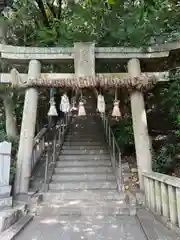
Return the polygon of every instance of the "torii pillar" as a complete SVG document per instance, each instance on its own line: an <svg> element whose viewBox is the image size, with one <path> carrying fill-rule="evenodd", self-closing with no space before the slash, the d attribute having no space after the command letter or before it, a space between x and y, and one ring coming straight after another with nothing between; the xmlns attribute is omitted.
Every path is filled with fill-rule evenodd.
<svg viewBox="0 0 180 240"><path fill-rule="evenodd" d="M138 168L138 172L140 184L140 189L144 189L143 179L142 172L151 171L152 171L152 160L151 149L151 145L148 132L147 120L145 106L144 100L143 93L137 90L134 90L130 95L131 106L132 116L133 126L135 145L136 152L136 156ZM138 59L130 59L128 63L128 72L130 77L139 77L141 73L140 62Z"/></svg>
<svg viewBox="0 0 180 240"><path fill-rule="evenodd" d="M23 113L22 121L21 126L21 132L20 136L19 147L17 157L16 175L15 188L15 196L17 197L19 196L18 200L26 200L27 194L28 194L29 184L31 173L31 169L32 153L34 141L35 130L37 110L38 98L38 90L32 87L26 90L25 97ZM35 60L31 60L29 64L28 79L29 82L32 77L36 79L40 77L41 69L41 65L39 61Z"/></svg>

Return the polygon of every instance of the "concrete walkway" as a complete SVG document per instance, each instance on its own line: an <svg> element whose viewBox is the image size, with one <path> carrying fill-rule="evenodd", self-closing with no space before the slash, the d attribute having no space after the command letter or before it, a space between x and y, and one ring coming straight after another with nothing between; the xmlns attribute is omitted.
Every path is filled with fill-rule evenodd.
<svg viewBox="0 0 180 240"><path fill-rule="evenodd" d="M71 216L55 218L51 218L45 217L46 218L35 217L33 221L14 239L17 240L79 240L83 239L84 240L134 240L179 240L180 238L169 230L165 228L162 224L157 221L152 214L143 209L138 211L138 216L118 216L114 217L110 216L82 217L78 216Z"/></svg>

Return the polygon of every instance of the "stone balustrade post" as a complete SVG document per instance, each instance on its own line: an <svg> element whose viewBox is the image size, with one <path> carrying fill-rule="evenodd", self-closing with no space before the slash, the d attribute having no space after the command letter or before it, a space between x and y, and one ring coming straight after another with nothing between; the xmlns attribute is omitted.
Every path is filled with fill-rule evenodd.
<svg viewBox="0 0 180 240"><path fill-rule="evenodd" d="M38 98L38 93L37 89L31 87L26 90L25 97L24 105L22 122L21 126L21 130L17 160L16 176L15 189L15 195L18 196L27 196L29 186L29 182L31 174L31 168L32 152L33 148L35 131L36 119L37 110ZM31 60L29 64L28 79L29 82L31 78L38 78L40 77L41 69L41 65L39 61L35 60Z"/></svg>
<svg viewBox="0 0 180 240"><path fill-rule="evenodd" d="M152 171L152 163L151 148L150 141L148 133L147 121L143 93L137 90L138 91L134 90L136 91L131 92L130 96L131 106L132 116L133 126L135 145L137 162L138 168L138 172L140 184L140 188L143 189L144 187L142 173L144 171ZM140 62L138 59L130 59L128 63L128 72L130 77L139 77L141 73Z"/></svg>

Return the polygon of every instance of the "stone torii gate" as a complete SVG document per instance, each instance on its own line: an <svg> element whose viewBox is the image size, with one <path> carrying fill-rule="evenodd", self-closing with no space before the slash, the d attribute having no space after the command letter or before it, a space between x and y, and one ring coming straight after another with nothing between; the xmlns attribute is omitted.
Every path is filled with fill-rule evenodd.
<svg viewBox="0 0 180 240"><path fill-rule="evenodd" d="M17 162L16 179L15 191L17 195L23 195L28 193L29 181L31 174L31 159L33 146L38 100L38 86L55 87L76 87L80 88L101 86L104 87L126 87L131 88L130 95L134 135L138 170L141 188L143 189L143 181L142 172L152 172L152 167L151 146L149 138L144 100L142 89L150 87L159 81L168 81L168 71L164 72L164 69L161 67L160 71L154 70L158 64L162 66L161 62L168 61L170 54L172 54L174 49L180 49L180 44L173 44L151 47L146 49L126 48L97 48L93 43L75 43L73 48L43 48L31 47L11 46L3 44L0 45L1 58L6 59L13 63L29 63L28 74L24 74L19 73L14 70L10 74L4 73L1 74L1 83L7 83L11 82L14 87L22 87L26 88L23 114ZM128 71L126 72L114 74L101 74L95 73L95 59L100 61L114 59L123 65L126 64ZM52 63L52 61L61 62L66 62L74 60L75 74L51 73L41 73L41 68L44 63ZM146 68L150 71L142 72L141 65L151 66Z"/></svg>

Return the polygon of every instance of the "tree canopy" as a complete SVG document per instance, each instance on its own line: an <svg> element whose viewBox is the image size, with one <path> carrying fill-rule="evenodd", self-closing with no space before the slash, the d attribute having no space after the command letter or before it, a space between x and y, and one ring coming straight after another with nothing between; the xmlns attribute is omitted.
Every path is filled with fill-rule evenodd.
<svg viewBox="0 0 180 240"><path fill-rule="evenodd" d="M97 1L93 0L74 1L52 0L15 0L10 10L5 12L5 17L8 21L10 30L9 35L9 42L13 44L44 46L62 46L71 45L76 41L94 41L97 45L106 46L140 46L155 43L160 43L177 39L179 38L180 30L180 5L178 1L168 0L108 0L101 0Z"/></svg>

